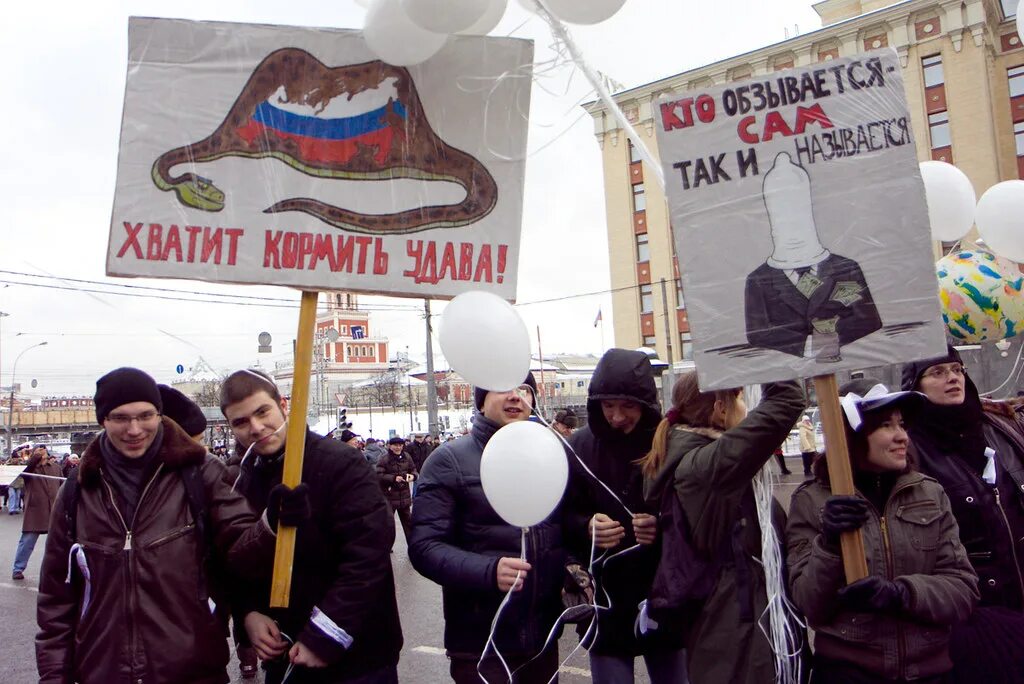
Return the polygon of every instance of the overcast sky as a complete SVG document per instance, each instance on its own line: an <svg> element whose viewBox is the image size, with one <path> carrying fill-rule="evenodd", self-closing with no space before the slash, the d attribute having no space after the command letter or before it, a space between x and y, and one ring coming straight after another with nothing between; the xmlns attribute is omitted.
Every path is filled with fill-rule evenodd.
<svg viewBox="0 0 1024 684"><path fill-rule="evenodd" d="M3 233L0 267L0 311L11 314L0 321L0 385L9 385L15 356L43 340L48 345L27 352L18 364L16 380L26 387L33 378L39 383L29 396L94 392L95 378L118 365L136 365L165 383L179 379L175 366L194 367L202 357L220 373L259 363L270 368L288 352L296 330L298 293L282 288L220 285L185 281L106 278L104 266L114 188L126 64L128 17L132 15L359 29L365 13L353 0L150 2L140 1L83 3L66 1L7 3L0 33L7 60L7 104L0 111L5 142L0 164L0 219ZM566 65L533 90L518 294L519 310L534 338L540 325L544 352L600 353L602 339L592 324L599 308L604 310L605 346L613 345L609 296L570 297L609 289L601 162L591 120L577 104L593 98L582 75ZM715 3L684 0L628 0L622 12L597 27L571 27L572 34L594 67L629 88L781 40L798 25L803 33L821 26L809 0L719 0ZM423 358L422 300L361 297L378 332L390 338L392 353L408 348L413 359ZM283 300L242 304L193 303L85 292L99 287L73 280L102 281L190 292L225 293ZM510 0L507 14L493 34L535 39L537 62L551 58L547 26ZM274 337L274 354L258 355L256 337L263 330ZM11 272L58 277L38 280ZM526 303L568 297L558 302L530 305ZM202 102L182 102L182 107L202 107ZM29 282L68 289L27 286Z"/></svg>

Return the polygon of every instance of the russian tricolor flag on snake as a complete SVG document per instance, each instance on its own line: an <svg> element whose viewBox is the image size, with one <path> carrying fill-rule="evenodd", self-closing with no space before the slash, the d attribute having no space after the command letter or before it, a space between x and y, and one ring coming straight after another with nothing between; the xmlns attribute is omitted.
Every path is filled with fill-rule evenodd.
<svg viewBox="0 0 1024 684"><path fill-rule="evenodd" d="M250 146L262 137L270 135L293 140L299 145L299 160L322 164L348 163L361 146L375 148L374 159L379 164L383 164L389 155L396 130L389 115L396 115L404 121L407 112L398 98L394 79L387 79L376 88L353 95L342 93L322 104L312 105L288 102L284 86L255 108L248 122L236 131Z"/></svg>

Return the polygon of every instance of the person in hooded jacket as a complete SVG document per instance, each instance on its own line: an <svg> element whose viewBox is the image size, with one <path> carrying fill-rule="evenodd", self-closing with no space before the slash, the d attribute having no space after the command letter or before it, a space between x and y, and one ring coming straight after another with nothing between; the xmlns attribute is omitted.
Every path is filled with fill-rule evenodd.
<svg viewBox="0 0 1024 684"><path fill-rule="evenodd" d="M450 661L450 675L457 684L504 683L510 680L494 652L495 646L515 674L515 684L544 684L556 680L559 663L557 643L541 651L562 610L561 593L565 564L559 510L526 532L524 550L523 530L504 521L487 500L481 484L480 467L484 448L500 427L530 418L537 385L531 373L521 387L504 392L475 389L475 402L479 413L473 416L471 433L441 445L428 459L421 474L413 515L409 555L413 566L420 574L442 586L445 648ZM494 645L482 659L496 612L507 595L509 600L495 626Z"/></svg>
<svg viewBox="0 0 1024 684"><path fill-rule="evenodd" d="M841 389L847 440L857 495L832 497L825 458L818 458L814 465L815 479L804 483L792 496L786 535L792 601L802 610L816 636L812 684L864 684L890 682L932 684L946 683L952 666L948 652L950 626L967 618L978 599L977 578L966 557L947 495L934 479L915 471L908 461L908 438L905 426L911 423L926 399L916 392L890 392L880 384L866 392L852 383ZM869 572L866 578L847 584L840 549L840 534L858 529L862 531Z"/></svg>
<svg viewBox="0 0 1024 684"><path fill-rule="evenodd" d="M956 349L950 346L944 356L914 362L903 366L903 389L921 391L929 400L911 430L911 456L922 473L935 478L948 494L968 558L978 575L981 601L969 620L954 627L950 647L955 682L1019 682L1024 676L1024 559L1024 433L1010 404L982 400Z"/></svg>
<svg viewBox="0 0 1024 684"><path fill-rule="evenodd" d="M768 684L776 681L776 658L766 634L767 581L762 561L763 538L752 481L771 458L776 447L784 441L805 407L804 393L794 381L765 384L760 404L748 414L742 389L700 392L695 371L678 376L672 392L673 405L658 428L650 454L643 461L645 498L655 506L672 490L679 501L694 551L716 569L717 576L692 623L687 626L686 644L689 678L696 684ZM785 514L775 501L770 514L776 531ZM784 586L773 586L773 591L784 591Z"/></svg>
<svg viewBox="0 0 1024 684"><path fill-rule="evenodd" d="M661 419L653 370L646 353L621 349L609 349L597 365L588 391L588 425L570 436L569 445L593 476L570 454L570 478L563 510L563 530L575 558L590 558L592 545L610 555L625 553L593 568L599 595L607 594L611 608L598 611L597 637L589 644L590 668L594 684L617 684L634 681L634 658L643 656L652 684L687 682L685 655L680 637L653 632L640 638L633 634L639 603L647 598L658 562L657 522L643 498L643 477L638 461L649 452L654 434ZM589 626L589 622L577 626L582 639ZM615 492L614 497L601 483ZM637 550L625 551L638 544Z"/></svg>

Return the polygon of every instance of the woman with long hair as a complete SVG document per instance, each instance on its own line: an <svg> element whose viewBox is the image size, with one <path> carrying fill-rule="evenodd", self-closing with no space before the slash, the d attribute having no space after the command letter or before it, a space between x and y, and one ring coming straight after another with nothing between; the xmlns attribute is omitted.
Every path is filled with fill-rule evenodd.
<svg viewBox="0 0 1024 684"><path fill-rule="evenodd" d="M762 402L748 414L742 389L701 393L695 372L678 377L672 393L673 405L657 429L651 451L643 461L646 498L657 507L664 496L675 495L685 520L680 520L697 555L710 563L716 574L711 590L687 630L688 671L693 684L767 684L774 681L793 682L798 678L801 645L785 612L778 525L783 512L771 496L770 469L763 469L805 408L804 394L796 382L764 384Z"/></svg>
<svg viewBox="0 0 1024 684"><path fill-rule="evenodd" d="M862 397L850 392L843 399L846 435L857 495L832 497L825 459L819 456L814 466L815 479L804 483L793 495L786 534L792 600L803 612L816 635L812 684L947 683L952 664L949 655L950 626L967 618L978 599L977 578L968 561L947 496L938 482L915 471L908 463L909 440L906 428L926 402L918 392L890 392L879 384ZM841 533L861 529L869 570L867 577L847 585L839 546Z"/></svg>

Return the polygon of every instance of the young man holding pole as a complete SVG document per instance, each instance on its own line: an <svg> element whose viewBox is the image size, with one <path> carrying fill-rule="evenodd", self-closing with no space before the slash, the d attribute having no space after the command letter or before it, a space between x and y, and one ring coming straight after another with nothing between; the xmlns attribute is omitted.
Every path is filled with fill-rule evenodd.
<svg viewBox="0 0 1024 684"><path fill-rule="evenodd" d="M397 664L402 643L390 554L395 532L392 514L380 490L376 474L358 450L342 443L306 431L300 488L309 488L310 521L298 527L288 608L269 608L271 566L267 565L265 581L245 585L238 605L248 636L264 663L267 684L279 684L287 676L288 684L397 684ZM256 511L267 506L282 478L288 416L286 406L273 380L257 370L239 370L228 377L221 387L221 408L244 456L236 487Z"/></svg>

